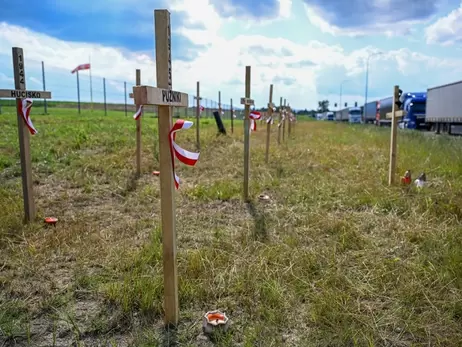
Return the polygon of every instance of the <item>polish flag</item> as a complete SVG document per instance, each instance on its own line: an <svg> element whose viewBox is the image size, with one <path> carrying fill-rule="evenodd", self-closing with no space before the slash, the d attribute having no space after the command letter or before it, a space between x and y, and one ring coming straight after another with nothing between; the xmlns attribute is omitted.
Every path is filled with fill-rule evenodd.
<svg viewBox="0 0 462 347"><path fill-rule="evenodd" d="M73 70L70 72L73 74L78 71L83 70L87 70L91 68L91 64L89 63L85 63L87 64L83 64L79 65Z"/></svg>

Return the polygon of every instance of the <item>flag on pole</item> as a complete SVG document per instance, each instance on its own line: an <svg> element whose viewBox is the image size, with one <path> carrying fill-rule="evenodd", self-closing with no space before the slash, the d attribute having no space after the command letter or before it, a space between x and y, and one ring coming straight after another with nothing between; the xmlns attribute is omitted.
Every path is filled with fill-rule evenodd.
<svg viewBox="0 0 462 347"><path fill-rule="evenodd" d="M85 63L87 64L81 64L76 67L76 68L71 71L72 75L73 74L78 71L82 70L86 70L90 69L90 65L92 64L89 63Z"/></svg>

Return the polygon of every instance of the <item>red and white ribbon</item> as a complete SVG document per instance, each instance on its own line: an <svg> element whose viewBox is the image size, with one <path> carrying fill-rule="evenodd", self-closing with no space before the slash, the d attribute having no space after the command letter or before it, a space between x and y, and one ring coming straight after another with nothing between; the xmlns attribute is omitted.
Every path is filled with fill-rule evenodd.
<svg viewBox="0 0 462 347"><path fill-rule="evenodd" d="M273 125L274 123L273 117L271 116L269 116L266 122L268 124L269 124Z"/></svg>
<svg viewBox="0 0 462 347"><path fill-rule="evenodd" d="M29 130L32 135L34 135L38 132L35 128L30 117L30 113L33 102L33 100L29 98L24 99L20 100L19 105L20 112L25 122L25 123Z"/></svg>
<svg viewBox="0 0 462 347"><path fill-rule="evenodd" d="M256 120L259 120L261 117L261 113L257 111L251 111L249 115L250 121L250 131L256 131L257 129Z"/></svg>
<svg viewBox="0 0 462 347"><path fill-rule="evenodd" d="M200 112L200 114L205 110L204 106L201 105L199 108Z"/></svg>
<svg viewBox="0 0 462 347"><path fill-rule="evenodd" d="M137 120L142 116L143 112L143 105L141 105L137 111L133 116L134 119Z"/></svg>
<svg viewBox="0 0 462 347"><path fill-rule="evenodd" d="M278 127L281 127L285 120L285 114L282 114L282 116L280 122L278 123Z"/></svg>
<svg viewBox="0 0 462 347"><path fill-rule="evenodd" d="M175 142L176 136L177 131L185 129L189 129L193 124L193 122L180 119L178 119L173 126L169 133L169 135L171 154L173 173L175 184L176 189L178 189L180 181L179 177L175 174L175 162L174 158L177 157L179 161L189 166L194 166L197 162L199 158L200 153L191 152L186 150L182 148Z"/></svg>

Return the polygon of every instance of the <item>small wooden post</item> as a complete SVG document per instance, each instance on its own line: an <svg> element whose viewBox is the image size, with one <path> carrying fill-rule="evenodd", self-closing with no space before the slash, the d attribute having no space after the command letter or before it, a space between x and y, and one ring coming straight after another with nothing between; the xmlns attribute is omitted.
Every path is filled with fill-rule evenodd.
<svg viewBox="0 0 462 347"><path fill-rule="evenodd" d="M175 211L173 165L169 134L172 126L172 107L189 107L188 94L172 90L171 41L170 11L166 10L155 10L155 43L157 88L146 86L134 86L133 91L135 104L144 105L158 105L158 113L159 152L160 170L161 223L162 231L163 261L164 289L164 310L165 314L164 321L166 326L176 326L179 318L178 285L176 253Z"/></svg>
<svg viewBox="0 0 462 347"><path fill-rule="evenodd" d="M234 100L230 99L230 109L231 125L231 132L233 135L234 129L234 118L233 101Z"/></svg>
<svg viewBox="0 0 462 347"><path fill-rule="evenodd" d="M34 220L36 216L36 208L33 193L33 186L31 162L30 143L30 133L21 112L22 108L22 103L25 98L36 99L51 99L51 93L47 91L30 91L26 90L25 60L22 48L17 47L13 47L12 50L14 76L15 86L15 90L0 89L0 98L16 98L17 121L22 179L22 183L24 210L24 222L28 223Z"/></svg>
<svg viewBox="0 0 462 347"><path fill-rule="evenodd" d="M136 173L137 177L140 177L141 173L141 117L137 117L139 118L136 121ZM141 82L140 69L136 69L136 86L140 86ZM136 105L136 110L138 110L141 105Z"/></svg>
<svg viewBox="0 0 462 347"><path fill-rule="evenodd" d="M390 156L389 169L388 182L390 186L395 183L396 160L397 142L397 118L396 114L397 108L396 102L399 98L399 86L395 85L394 88L393 98L392 113L391 135L390 148Z"/></svg>
<svg viewBox="0 0 462 347"><path fill-rule="evenodd" d="M278 137L277 141L279 146L281 144L281 140L282 124L283 117L284 113L282 107L282 97L280 97L280 106L278 130Z"/></svg>
<svg viewBox="0 0 462 347"><path fill-rule="evenodd" d="M244 126L244 173L243 196L245 202L249 202L249 177L250 155L250 106L254 104L254 100L250 99L251 93L251 66L246 66L245 75L245 97L241 99L241 104L245 105Z"/></svg>
<svg viewBox="0 0 462 347"><path fill-rule="evenodd" d="M218 109L220 117L222 116L222 112L221 97L221 91L219 91L218 94Z"/></svg>
<svg viewBox="0 0 462 347"><path fill-rule="evenodd" d="M283 107L285 116L283 121L282 128L282 140L284 143L285 139L285 134L286 124L288 116L288 113L286 107L286 99L284 99Z"/></svg>
<svg viewBox="0 0 462 347"><path fill-rule="evenodd" d="M289 119L288 120L288 137L290 137L291 133L291 129L292 123L291 119L292 111L290 107L290 104L288 104Z"/></svg>
<svg viewBox="0 0 462 347"><path fill-rule="evenodd" d="M271 122L273 113L273 109L274 105L272 102L273 96L273 84L271 84L270 87L269 97L268 110L267 130L266 145L265 158L265 162L268 163L269 161L269 154L270 142L271 126Z"/></svg>
<svg viewBox="0 0 462 347"><path fill-rule="evenodd" d="M196 83L196 95L194 98L196 101L196 144L197 150L200 150L200 104L200 100L202 99L200 96L200 83L198 80Z"/></svg>

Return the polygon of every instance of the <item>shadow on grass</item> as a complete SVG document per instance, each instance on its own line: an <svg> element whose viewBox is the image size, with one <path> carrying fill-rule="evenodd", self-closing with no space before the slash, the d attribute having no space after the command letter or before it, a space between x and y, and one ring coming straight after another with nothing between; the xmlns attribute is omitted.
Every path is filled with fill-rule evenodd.
<svg viewBox="0 0 462 347"><path fill-rule="evenodd" d="M254 226L253 235L254 239L259 241L264 242L268 240L267 219L267 214L259 209L255 202L251 201L247 203L247 208L254 220Z"/></svg>

